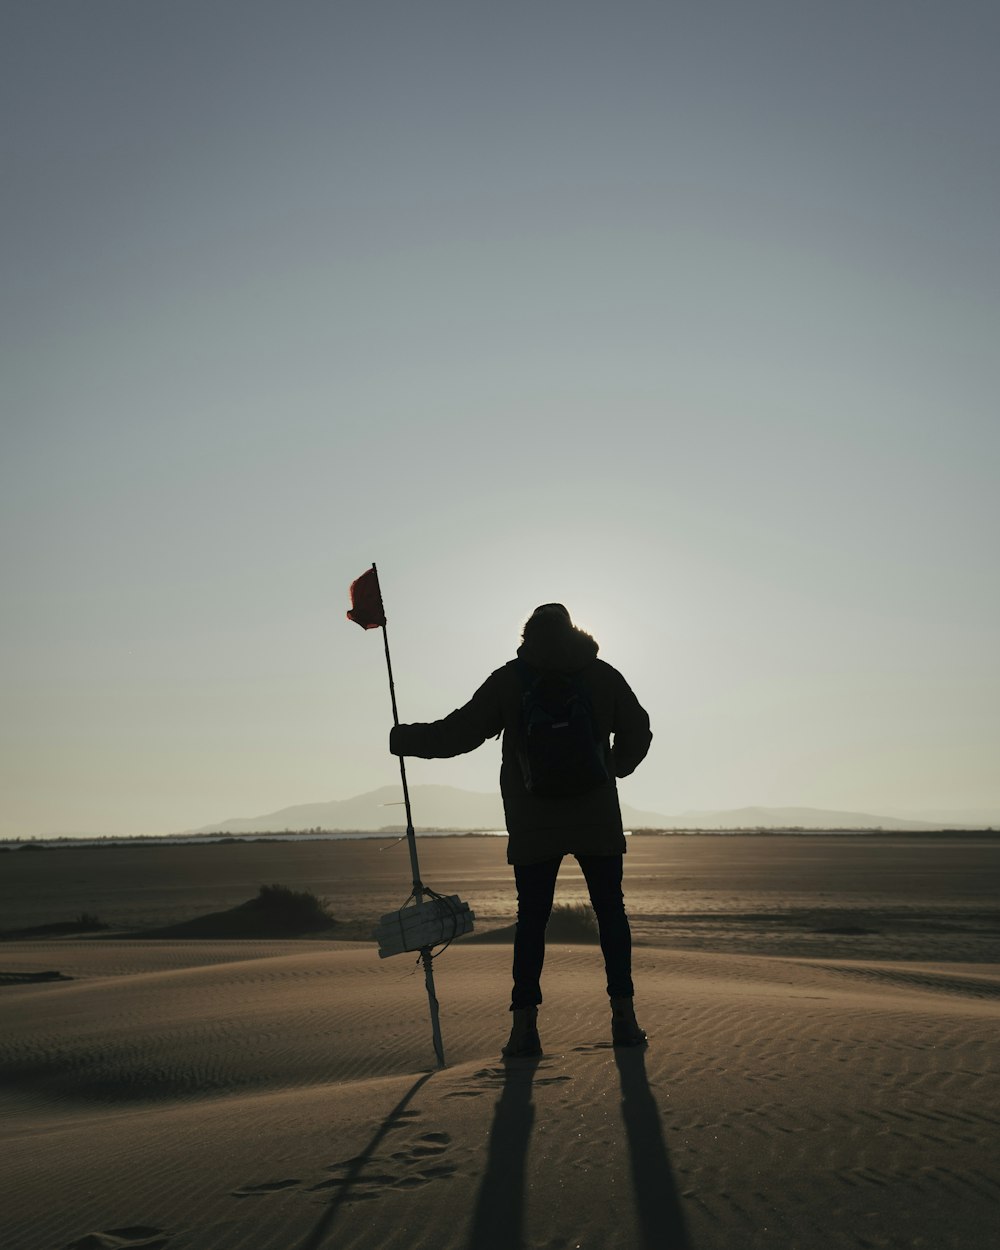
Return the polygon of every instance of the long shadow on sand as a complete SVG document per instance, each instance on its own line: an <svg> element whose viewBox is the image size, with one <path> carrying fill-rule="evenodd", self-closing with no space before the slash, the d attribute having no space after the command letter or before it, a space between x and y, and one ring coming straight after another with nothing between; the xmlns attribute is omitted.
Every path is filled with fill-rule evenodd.
<svg viewBox="0 0 1000 1250"><path fill-rule="evenodd" d="M520 1250L524 1245L525 1174L529 1142L535 1116L535 1109L532 1100L532 1085L539 1062L538 1058L524 1058L505 1064L502 1092L496 1104L491 1128L485 1169L465 1244L471 1250Z"/></svg>
<svg viewBox="0 0 1000 1250"><path fill-rule="evenodd" d="M350 1197L353 1184L359 1180L383 1138L391 1131L401 1126L401 1115L423 1085L434 1075L434 1071L423 1074L389 1113L362 1153L354 1159L344 1177L336 1195L321 1215L316 1225L303 1241L299 1250L320 1250L332 1230L341 1206Z"/></svg>
<svg viewBox="0 0 1000 1250"><path fill-rule="evenodd" d="M642 1240L642 1250L692 1250L663 1134L660 1110L648 1082L645 1066L645 1048L614 1048L622 1096L621 1108L630 1157L630 1167Z"/></svg>

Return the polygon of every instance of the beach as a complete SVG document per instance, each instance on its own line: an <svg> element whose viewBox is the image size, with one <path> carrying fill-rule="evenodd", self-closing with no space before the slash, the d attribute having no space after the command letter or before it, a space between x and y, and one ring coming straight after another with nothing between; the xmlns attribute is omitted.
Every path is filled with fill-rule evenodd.
<svg viewBox="0 0 1000 1250"><path fill-rule="evenodd" d="M423 979L410 954L381 961L365 927L408 896L407 848L377 841L18 850L0 855L0 928L21 932L90 912L111 928L86 934L24 936L0 942L3 1175L0 1244L9 1250L164 1247L174 1250L319 1250L324 1247L571 1250L768 1247L820 1250L853 1247L992 1248L1000 1218L1000 955L1000 838L632 837L626 859L626 897L635 930L636 1007L650 1044L634 1051L611 1048L599 947L585 940L551 943L545 965L541 1059L500 1062L507 1030L512 890L502 839L423 838L420 849L425 882L468 901L477 915L477 934L455 942L434 961L447 1067L435 1066ZM325 934L295 939L214 940L149 934L242 904L270 881L326 896L339 925ZM556 901L583 899L579 870L566 863Z"/></svg>

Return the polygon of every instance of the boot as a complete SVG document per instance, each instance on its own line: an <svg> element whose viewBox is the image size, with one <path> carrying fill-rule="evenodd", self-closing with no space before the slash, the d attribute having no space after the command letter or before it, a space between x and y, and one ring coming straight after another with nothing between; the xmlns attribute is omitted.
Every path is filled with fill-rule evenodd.
<svg viewBox="0 0 1000 1250"><path fill-rule="evenodd" d="M503 1058L512 1058L538 1056L542 1053L537 1027L537 1006L512 1010L513 1024L508 1042L502 1049Z"/></svg>
<svg viewBox="0 0 1000 1250"><path fill-rule="evenodd" d="M639 1046L646 1042L647 1038L646 1032L638 1025L635 1015L632 997L611 998L612 1020L612 1037L614 1046Z"/></svg>

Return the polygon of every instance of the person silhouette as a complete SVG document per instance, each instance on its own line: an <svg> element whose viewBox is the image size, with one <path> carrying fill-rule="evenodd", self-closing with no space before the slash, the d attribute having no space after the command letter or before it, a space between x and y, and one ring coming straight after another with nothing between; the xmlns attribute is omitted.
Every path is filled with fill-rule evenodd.
<svg viewBox="0 0 1000 1250"><path fill-rule="evenodd" d="M513 868L517 893L517 918L513 951L512 1029L503 1053L508 1058L541 1054L536 1015L543 1000L540 985L545 952L545 929L551 912L557 875L564 855L573 854L582 869L598 923L612 1015L612 1041L617 1046L641 1045L647 1037L636 1021L631 963L631 935L622 889L625 840L615 779L630 775L647 755L652 738L649 718L622 674L598 657L599 646L592 636L575 626L565 605L550 602L535 609L524 625L516 657L491 674L466 704L436 722L396 725L390 733L390 751L397 756L448 758L474 750L489 738L502 735L500 785L508 836L507 859ZM571 700L584 709L593 743L600 760L599 773L576 792L545 794L532 781L525 708L539 690Z"/></svg>

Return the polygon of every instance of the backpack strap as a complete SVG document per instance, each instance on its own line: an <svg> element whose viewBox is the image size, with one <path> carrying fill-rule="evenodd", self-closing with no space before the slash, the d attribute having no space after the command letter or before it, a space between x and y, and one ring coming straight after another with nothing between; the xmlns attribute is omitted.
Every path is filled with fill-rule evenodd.
<svg viewBox="0 0 1000 1250"><path fill-rule="evenodd" d="M522 692L527 693L536 683L539 679L541 675L540 671L531 666L527 661L517 657L514 662L514 666L521 681L522 688Z"/></svg>

